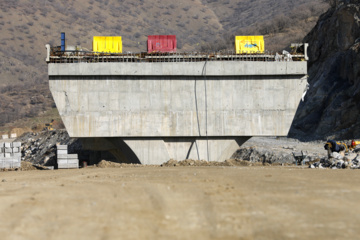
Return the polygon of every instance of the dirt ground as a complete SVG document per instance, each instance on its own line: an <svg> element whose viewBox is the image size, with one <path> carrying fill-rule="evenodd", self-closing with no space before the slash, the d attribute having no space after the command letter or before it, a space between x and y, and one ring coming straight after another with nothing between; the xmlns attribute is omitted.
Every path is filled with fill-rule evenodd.
<svg viewBox="0 0 360 240"><path fill-rule="evenodd" d="M0 233L1 239L135 239L359 239L360 207L360 174L359 170L345 170L311 169L300 167L215 167L174 167L134 166L132 167L108 168L91 167L84 169L68 170L26 171L0 172Z"/></svg>

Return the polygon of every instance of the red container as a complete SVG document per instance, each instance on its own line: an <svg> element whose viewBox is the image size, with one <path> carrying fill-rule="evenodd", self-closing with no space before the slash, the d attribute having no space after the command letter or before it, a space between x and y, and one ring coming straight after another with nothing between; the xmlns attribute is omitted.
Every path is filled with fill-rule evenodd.
<svg viewBox="0 0 360 240"><path fill-rule="evenodd" d="M148 36L148 53L159 52L176 52L177 45L176 36L177 35L152 35Z"/></svg>

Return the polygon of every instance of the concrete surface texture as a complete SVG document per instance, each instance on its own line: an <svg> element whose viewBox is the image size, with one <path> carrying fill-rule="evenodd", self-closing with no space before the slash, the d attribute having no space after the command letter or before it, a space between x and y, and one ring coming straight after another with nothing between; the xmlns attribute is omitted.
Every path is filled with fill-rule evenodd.
<svg viewBox="0 0 360 240"><path fill-rule="evenodd" d="M206 147L206 155L203 159L217 161L233 153L224 154L225 149L233 149L232 145L241 137L262 136L286 136L288 132L307 82L306 78L307 70L306 62L257 62L235 61L213 61L209 62L173 63L169 62L157 63L90 63L48 64L50 88L60 114L68 132L71 137L92 138L118 137L129 146L142 163L155 163L152 157L164 156L156 159L156 164L169 160L167 157L194 156L190 147L195 141L206 140L207 144L198 144ZM208 142L211 137L211 149L215 149L209 159ZM180 145L179 141L167 141L166 138L174 138L185 139ZM155 149L164 149L168 154L162 154ZM160 145L155 141L160 141L166 147L154 147ZM224 145L224 140L229 143Z"/></svg>
<svg viewBox="0 0 360 240"><path fill-rule="evenodd" d="M116 76L114 75L128 76L201 76L205 75L210 76L258 76L271 75L275 76L280 75L302 75L307 74L307 61L293 62L273 62L251 61L204 61L202 62L159 62L153 63L149 62L125 63L118 62L94 63L79 63L49 64L48 72L49 76L76 76L80 75L85 76L95 76L99 75L104 76Z"/></svg>

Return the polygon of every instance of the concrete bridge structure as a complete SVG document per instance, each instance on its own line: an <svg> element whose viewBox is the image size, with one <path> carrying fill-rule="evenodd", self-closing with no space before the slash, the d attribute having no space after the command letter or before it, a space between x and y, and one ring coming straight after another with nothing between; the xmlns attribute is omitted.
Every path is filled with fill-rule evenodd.
<svg viewBox="0 0 360 240"><path fill-rule="evenodd" d="M222 161L229 158L243 143L253 136L287 136L300 100L307 83L307 61L274 61L250 59L229 59L225 61L208 59L191 62L163 61L165 62L121 61L97 62L87 61L55 62L48 59L48 69L50 89L62 119L70 136L81 138L85 147L92 150L108 150L121 162L136 162L144 164L160 164L171 159L181 160L186 159L202 159L210 161Z"/></svg>

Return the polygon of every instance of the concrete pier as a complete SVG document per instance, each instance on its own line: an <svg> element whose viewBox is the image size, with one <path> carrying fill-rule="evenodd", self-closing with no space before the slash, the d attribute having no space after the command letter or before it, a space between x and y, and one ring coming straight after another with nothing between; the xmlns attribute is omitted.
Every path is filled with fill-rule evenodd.
<svg viewBox="0 0 360 240"><path fill-rule="evenodd" d="M132 63L120 62L98 63L48 63L50 89L62 119L70 136L83 138L84 146L94 150L109 150L120 162L139 162L145 164L160 164L171 159L182 160L187 158L220 161L230 158L236 149L252 136L287 136L289 129L306 85L307 61L291 62L210 61L202 62L159 62L155 63L145 62Z"/></svg>

